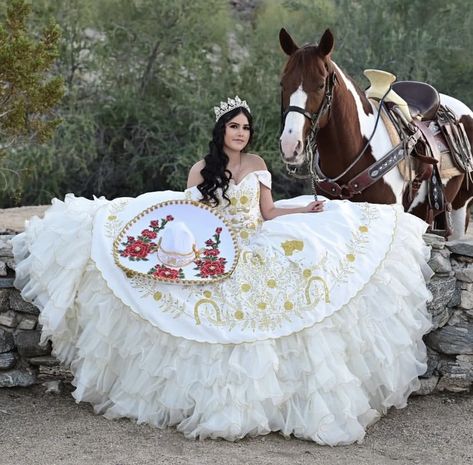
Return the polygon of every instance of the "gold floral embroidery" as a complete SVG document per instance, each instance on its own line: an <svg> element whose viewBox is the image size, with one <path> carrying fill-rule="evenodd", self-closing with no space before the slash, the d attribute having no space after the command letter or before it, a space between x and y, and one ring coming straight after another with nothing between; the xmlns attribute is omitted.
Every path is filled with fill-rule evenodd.
<svg viewBox="0 0 473 465"><path fill-rule="evenodd" d="M129 199L115 199L108 208L109 214L105 223L105 233L106 237L111 238L115 238L122 228L125 223L119 219L118 214L125 209L128 204Z"/></svg>
<svg viewBox="0 0 473 465"><path fill-rule="evenodd" d="M304 245L303 241L299 240L288 240L282 243L281 244L281 248L282 247L284 251L286 256L292 256L294 252L298 251L302 251L304 247Z"/></svg>
<svg viewBox="0 0 473 465"><path fill-rule="evenodd" d="M242 249L239 263L231 279L213 285L204 289L198 287L180 288L179 302L173 298L174 292L163 284L155 282L151 285L137 282L135 287L140 288L144 293L154 297L154 301L160 311L168 312L175 318L191 318L196 325L218 326L230 331L236 328L242 331L248 330L271 331L284 325L305 318L307 312L313 312L320 303L329 303L331 295L341 283L345 282L350 274L356 271L356 265L362 255L366 253L371 237L367 234L371 223L377 216L376 208L371 208L368 204L363 208L361 222L353 228L351 236L346 243L338 261L329 260L326 252L316 264L302 266L296 262L284 258L272 247ZM299 251L304 249L303 241L285 241L291 244L288 250ZM235 208L239 208L241 197L235 192L236 203ZM230 211L222 209L221 213L228 215ZM300 242L302 247L294 247L294 243ZM248 196L252 209L253 197Z"/></svg>

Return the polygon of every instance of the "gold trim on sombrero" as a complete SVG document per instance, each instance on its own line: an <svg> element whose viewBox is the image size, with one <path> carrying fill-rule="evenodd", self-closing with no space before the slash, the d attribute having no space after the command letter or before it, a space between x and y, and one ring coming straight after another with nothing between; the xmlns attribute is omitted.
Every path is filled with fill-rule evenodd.
<svg viewBox="0 0 473 465"><path fill-rule="evenodd" d="M137 215L125 225L113 242L113 258L116 265L125 273L128 278L135 276L140 276L159 281L171 284L203 284L207 282L216 282L227 278L232 274L239 260L239 250L238 243L236 239L234 231L222 215L211 207L199 202L192 200L172 200L156 204L144 210ZM174 279L159 278L145 273L133 270L125 266L120 262L119 247L121 242L124 238L128 229L146 215L159 208L170 205L192 205L207 211L220 220L226 227L230 235L235 255L231 269L219 276L208 279L182 279L178 278Z"/></svg>

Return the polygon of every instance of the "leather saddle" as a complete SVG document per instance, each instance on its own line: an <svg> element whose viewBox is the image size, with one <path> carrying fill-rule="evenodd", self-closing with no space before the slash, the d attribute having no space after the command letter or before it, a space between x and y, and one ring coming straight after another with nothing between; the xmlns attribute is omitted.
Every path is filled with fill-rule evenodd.
<svg viewBox="0 0 473 465"><path fill-rule="evenodd" d="M418 120L425 121L435 120L440 106L440 99L438 91L433 87L427 83L415 81L397 81L392 84L392 89L401 97L405 100L408 105L412 117Z"/></svg>

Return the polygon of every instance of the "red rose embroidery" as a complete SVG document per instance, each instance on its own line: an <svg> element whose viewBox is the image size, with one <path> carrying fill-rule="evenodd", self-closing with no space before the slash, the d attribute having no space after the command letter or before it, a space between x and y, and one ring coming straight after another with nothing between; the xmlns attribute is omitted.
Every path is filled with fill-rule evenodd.
<svg viewBox="0 0 473 465"><path fill-rule="evenodd" d="M127 241L120 244L125 248L119 249L120 256L127 257L130 261L148 260L147 255L156 251L156 244L152 240L157 238L160 231L164 229L167 223L174 220L173 215L168 215L164 218L150 221L148 228L143 230L140 235L139 234L135 240L135 236L127 236Z"/></svg>
<svg viewBox="0 0 473 465"><path fill-rule="evenodd" d="M195 270L199 270L196 276L204 278L211 277L216 277L225 273L226 258L217 258L220 254L219 246L220 244L220 234L222 231L222 227L217 227L213 239L209 239L205 242L206 246L202 253L205 258L195 260L194 262L196 266Z"/></svg>
<svg viewBox="0 0 473 465"><path fill-rule="evenodd" d="M200 268L200 273L202 277L213 276L222 275L225 271L225 264L223 260L214 260L216 261L209 260L205 260Z"/></svg>
<svg viewBox="0 0 473 465"><path fill-rule="evenodd" d="M208 250L204 250L203 254L206 256L218 256L220 253L221 252L217 249L212 249Z"/></svg>
<svg viewBox="0 0 473 465"><path fill-rule="evenodd" d="M141 232L141 234L142 236L150 239L154 239L157 237L157 233L153 231L146 229Z"/></svg>
<svg viewBox="0 0 473 465"><path fill-rule="evenodd" d="M127 246L123 252L122 255L127 257L131 257L139 259L145 259L150 252L152 246L156 245L152 243L146 243L140 240L136 240Z"/></svg>
<svg viewBox="0 0 473 465"><path fill-rule="evenodd" d="M179 274L180 274L178 269L174 269L168 268L164 266L157 265L156 268L155 273L154 271L153 276L163 279L175 279L179 278Z"/></svg>

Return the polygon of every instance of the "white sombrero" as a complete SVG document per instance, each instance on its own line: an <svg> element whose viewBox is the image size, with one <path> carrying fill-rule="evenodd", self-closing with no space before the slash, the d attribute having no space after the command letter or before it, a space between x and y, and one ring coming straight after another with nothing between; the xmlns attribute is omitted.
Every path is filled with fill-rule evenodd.
<svg viewBox="0 0 473 465"><path fill-rule="evenodd" d="M238 257L238 247L232 231L221 216L204 204L189 200L175 200L161 203L146 209L129 221L114 241L113 251L115 263L129 276L141 275L164 282L187 284L200 284L224 279L232 273L236 265Z"/></svg>

